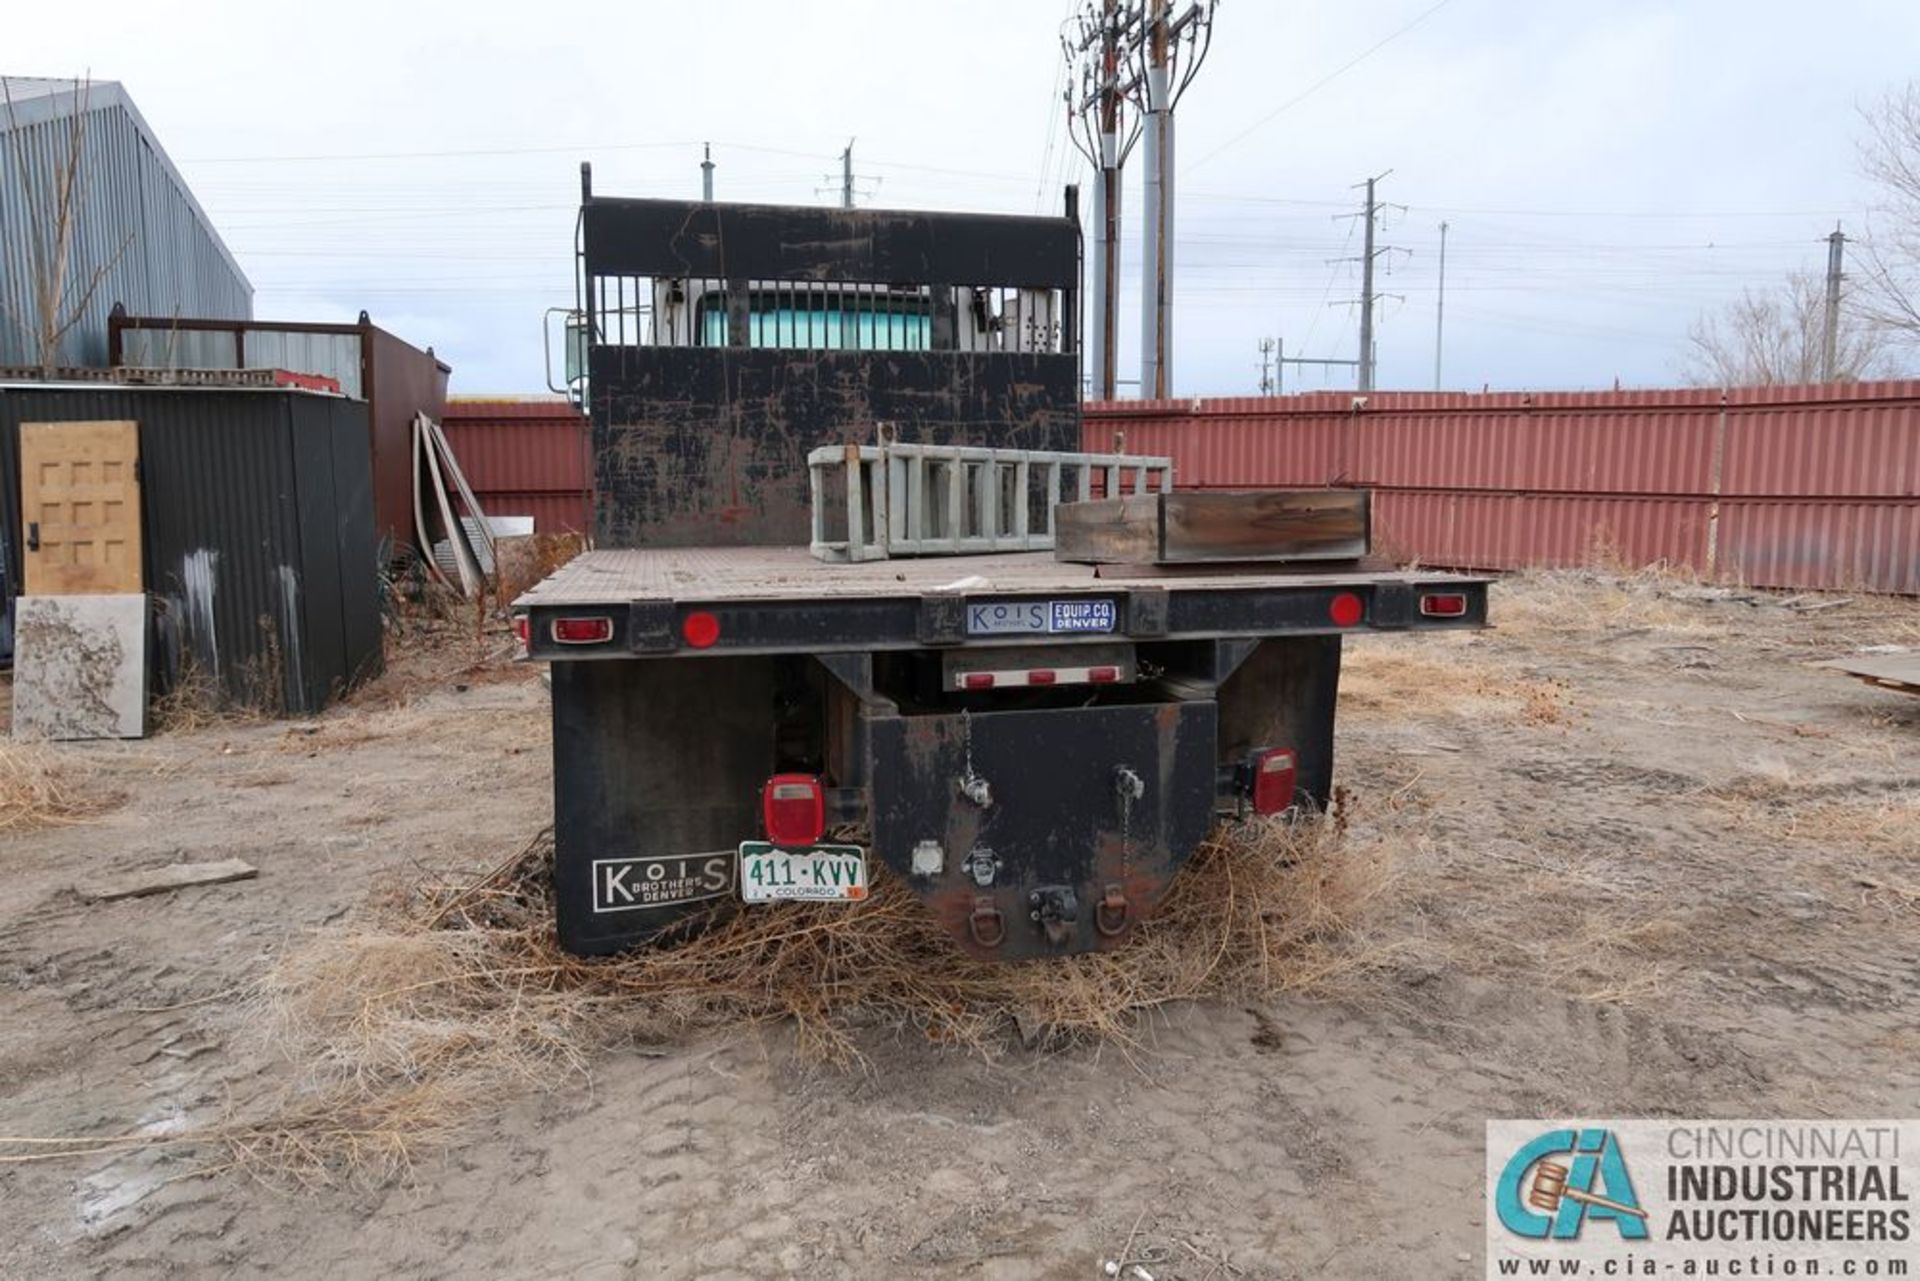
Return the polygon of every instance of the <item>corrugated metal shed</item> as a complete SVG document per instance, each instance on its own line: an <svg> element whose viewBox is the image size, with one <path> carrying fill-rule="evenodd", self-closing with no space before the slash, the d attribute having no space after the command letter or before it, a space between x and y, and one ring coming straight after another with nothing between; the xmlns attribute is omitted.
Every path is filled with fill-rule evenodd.
<svg viewBox="0 0 1920 1281"><path fill-rule="evenodd" d="M372 323L364 310L354 324L255 321L247 324L215 319L113 315L110 325L110 359L116 365L191 369L278 368L335 378L344 393L367 401L377 535L396 551L414 543L411 423L418 412L436 420L442 415L450 367L436 358L431 347L421 351Z"/></svg>
<svg viewBox="0 0 1920 1281"><path fill-rule="evenodd" d="M102 80L76 88L74 81L5 76L4 89L12 107L0 103L0 305L0 365L40 363L32 326L17 319L39 314L34 304L34 234L48 226L49 195L69 148L75 119L83 128L78 202L65 284L69 298L81 297L95 274L104 271L80 319L60 340L56 365L106 365L108 316L116 302L136 312L243 319L251 316L253 288L120 83Z"/></svg>
<svg viewBox="0 0 1920 1281"><path fill-rule="evenodd" d="M109 419L138 422L141 452L143 557L147 589L158 604L156 685L169 687L189 661L216 679L230 697L266 711L311 714L381 664L380 594L364 401L294 390L221 390L32 384L0 384L0 518L4 518L6 580L21 581L18 424Z"/></svg>

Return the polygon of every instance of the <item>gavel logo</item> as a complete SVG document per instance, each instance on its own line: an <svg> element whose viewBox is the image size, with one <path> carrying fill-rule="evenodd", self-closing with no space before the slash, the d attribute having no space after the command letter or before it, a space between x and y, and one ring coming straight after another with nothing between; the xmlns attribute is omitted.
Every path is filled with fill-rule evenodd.
<svg viewBox="0 0 1920 1281"><path fill-rule="evenodd" d="M1556 1213L1563 1199L1572 1200L1585 1205L1604 1208L1643 1219L1647 1217L1646 1212L1638 1207L1567 1186L1570 1172L1567 1166L1542 1159L1535 1168L1534 1180L1527 1197L1528 1205L1549 1215Z"/></svg>

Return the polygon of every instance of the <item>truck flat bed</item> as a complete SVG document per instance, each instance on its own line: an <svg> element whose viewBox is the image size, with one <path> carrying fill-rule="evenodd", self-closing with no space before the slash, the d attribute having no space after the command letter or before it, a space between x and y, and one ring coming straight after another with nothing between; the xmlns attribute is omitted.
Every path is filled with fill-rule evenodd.
<svg viewBox="0 0 1920 1281"><path fill-rule="evenodd" d="M1306 573L1277 566L1255 570L1218 568L1169 576L1151 568L1059 562L1048 552L909 558L851 563L826 563L797 546L586 551L516 600L515 608L691 601L707 603L964 594L1112 593L1135 589L1186 591L1384 585L1485 584L1486 578L1435 572L1339 570L1321 564Z"/></svg>
<svg viewBox="0 0 1920 1281"><path fill-rule="evenodd" d="M1048 552L830 563L815 559L805 547L601 550L582 554L514 602L526 621L530 658L576 659L736 653L806 653L1113 640L1166 640L1332 634L1371 630L1475 628L1485 625L1487 579L1463 575L1320 565L1305 573L1274 567L1204 567L1170 576L1158 568L1060 563Z"/></svg>

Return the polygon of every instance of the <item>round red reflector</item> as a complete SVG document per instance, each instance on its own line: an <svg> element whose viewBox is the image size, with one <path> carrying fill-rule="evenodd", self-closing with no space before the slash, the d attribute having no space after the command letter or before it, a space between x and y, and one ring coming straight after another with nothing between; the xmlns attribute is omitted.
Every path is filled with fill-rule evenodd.
<svg viewBox="0 0 1920 1281"><path fill-rule="evenodd" d="M717 615L704 611L689 613L684 619L682 625L683 638L689 646L698 649L709 648L719 640L721 629Z"/></svg>
<svg viewBox="0 0 1920 1281"><path fill-rule="evenodd" d="M1364 606L1360 597L1352 593L1340 593L1333 598L1329 606L1329 616L1336 625L1344 627L1353 626L1361 622L1364 615Z"/></svg>

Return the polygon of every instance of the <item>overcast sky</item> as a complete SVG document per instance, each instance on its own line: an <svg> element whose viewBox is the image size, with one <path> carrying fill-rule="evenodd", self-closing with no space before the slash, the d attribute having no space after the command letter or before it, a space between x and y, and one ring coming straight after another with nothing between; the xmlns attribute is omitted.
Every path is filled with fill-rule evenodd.
<svg viewBox="0 0 1920 1281"><path fill-rule="evenodd" d="M1445 385L1542 388L1671 383L1699 310L1800 267L1821 269L1834 222L1861 233L1872 194L1857 172L1858 109L1916 73L1920 7L1914 0L1444 0L1223 0L1212 55L1180 106L1174 387L1179 395L1252 394L1261 337L1280 337L1290 355L1350 359L1356 352L1358 269L1329 261L1358 251L1355 182L1388 169L1385 243L1396 245L1378 332L1381 387L1427 388L1433 381L1438 223L1448 221ZM861 204L1006 212L1057 211L1063 182L1085 181L1058 108L1065 1L806 0L546 5L339 3L272 16L261 4L124 5L108 1L79 19L59 5L17 6L7 19L6 72L122 80L252 279L263 319L350 320L358 311L450 361L456 393L542 390L541 312L571 303L570 253L579 160L593 161L596 190L609 195L698 195L701 141L712 140L720 199L821 203L837 199L838 152L852 136ZM1138 372L1137 265L1128 263L1120 377ZM1127 244L1137 264L1139 153L1128 173ZM1341 385L1346 371L1288 370L1288 389Z"/></svg>

